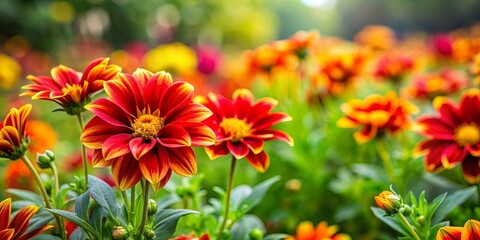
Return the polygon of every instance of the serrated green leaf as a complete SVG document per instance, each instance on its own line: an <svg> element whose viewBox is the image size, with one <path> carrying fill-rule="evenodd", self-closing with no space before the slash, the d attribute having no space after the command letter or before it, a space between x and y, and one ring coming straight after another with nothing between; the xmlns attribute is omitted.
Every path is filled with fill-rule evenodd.
<svg viewBox="0 0 480 240"><path fill-rule="evenodd" d="M43 205L43 202L41 197L35 193L31 191L19 189L10 188L12 189L7 189L5 192L16 196L24 200L27 200L33 202L38 204L36 205Z"/></svg>
<svg viewBox="0 0 480 240"><path fill-rule="evenodd" d="M116 198L112 188L102 180L96 177L89 175L89 184L88 188L90 189L92 197L98 204L113 216L117 216L120 210L120 208L117 203L117 199Z"/></svg>
<svg viewBox="0 0 480 240"><path fill-rule="evenodd" d="M460 205L472 196L476 191L476 188L477 187L473 186L468 188L457 191L447 195L447 196L443 201L438 207L438 209L434 214L432 218L432 225L433 225L441 221L446 217L449 212Z"/></svg>
<svg viewBox="0 0 480 240"><path fill-rule="evenodd" d="M380 208L376 207L371 207L371 209L374 215L380 220L395 230L403 235L407 236L408 235L407 231L403 228L403 226L398 223L395 218L391 217L385 216L385 211Z"/></svg>
<svg viewBox="0 0 480 240"><path fill-rule="evenodd" d="M60 216L74 223L78 226L80 227L87 232L91 234L97 239L102 239L100 234L88 223L84 220L80 218L75 214L74 213L62 210L52 209L46 209L46 210L51 212L56 215Z"/></svg>
<svg viewBox="0 0 480 240"><path fill-rule="evenodd" d="M88 221L88 210L90 203L90 190L88 190L82 194L80 196L79 195L75 201L75 212L77 216L86 221Z"/></svg>
<svg viewBox="0 0 480 240"><path fill-rule="evenodd" d="M166 240L170 238L175 231L179 218L188 214L198 214L197 211L182 209L165 209L160 211L153 215L154 220L153 229L154 230L158 240Z"/></svg>

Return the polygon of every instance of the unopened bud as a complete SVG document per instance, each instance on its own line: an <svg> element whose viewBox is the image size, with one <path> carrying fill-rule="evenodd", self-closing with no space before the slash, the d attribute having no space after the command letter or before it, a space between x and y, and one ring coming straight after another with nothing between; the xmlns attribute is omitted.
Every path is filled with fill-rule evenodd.
<svg viewBox="0 0 480 240"><path fill-rule="evenodd" d="M378 206L385 211L386 215L389 216L393 215L399 212L399 210L402 205L402 201L400 197L394 193L393 193L389 191L383 191L383 192L376 196L375 197L375 201Z"/></svg>
<svg viewBox="0 0 480 240"><path fill-rule="evenodd" d="M45 153L41 154L37 153L37 164L41 169L45 169L50 168L50 163L54 161L55 157L54 153L52 151L48 150L46 150Z"/></svg>
<svg viewBox="0 0 480 240"><path fill-rule="evenodd" d="M263 236L264 234L262 230L258 228L254 228L256 229L251 230L249 234L249 239L252 240L259 240L263 239Z"/></svg>
<svg viewBox="0 0 480 240"><path fill-rule="evenodd" d="M157 212L158 206L157 202L153 199L149 199L148 202L148 214L149 216L153 215Z"/></svg>
<svg viewBox="0 0 480 240"><path fill-rule="evenodd" d="M147 239L154 239L156 237L155 232L156 231L150 230L146 230L143 235L145 235L143 236Z"/></svg>
<svg viewBox="0 0 480 240"><path fill-rule="evenodd" d="M115 240L122 240L126 239L129 235L128 231L123 227L121 226L116 226L112 232L112 238Z"/></svg>

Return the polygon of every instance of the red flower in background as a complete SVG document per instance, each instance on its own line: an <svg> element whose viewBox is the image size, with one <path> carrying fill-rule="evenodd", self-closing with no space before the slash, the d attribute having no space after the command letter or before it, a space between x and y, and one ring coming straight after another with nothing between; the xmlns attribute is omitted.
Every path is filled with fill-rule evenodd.
<svg viewBox="0 0 480 240"><path fill-rule="evenodd" d="M338 227L334 225L332 226L328 226L328 223L324 221L320 222L316 227L309 221L304 221L299 224L297 228L296 235L295 237L291 236L285 239L288 240L351 240L350 236L346 234L337 233Z"/></svg>
<svg viewBox="0 0 480 240"><path fill-rule="evenodd" d="M383 96L376 94L371 95L363 100L357 99L351 100L340 107L345 116L337 121L337 126L344 128L353 128L362 127L362 129L354 134L354 137L357 142L361 144L366 142L378 135L384 134L386 132L394 134L411 126L410 114L417 112L416 106L402 98L398 98L395 93L392 91Z"/></svg>
<svg viewBox="0 0 480 240"><path fill-rule="evenodd" d="M387 79L396 82L400 81L401 79L412 71L414 67L414 59L409 56L401 54L386 54L379 59L375 69L374 75L379 78L383 79Z"/></svg>
<svg viewBox="0 0 480 240"><path fill-rule="evenodd" d="M205 147L208 156L212 159L231 153L237 159L246 158L254 168L263 173L269 166L269 157L264 151L264 141L276 139L281 140L293 147L293 139L286 133L270 128L274 125L281 122L290 121L291 117L287 114L278 112L270 113L271 109L276 106L277 101L271 98L263 98L255 102L252 93L246 89L239 89L234 92L232 102L222 96L210 93L207 98L199 96L197 100L212 111L213 115L206 119L204 123L214 130L217 140L216 144Z"/></svg>
<svg viewBox="0 0 480 240"><path fill-rule="evenodd" d="M109 58L101 58L93 61L87 66L82 74L66 66L60 65L51 70L52 77L27 75L28 79L35 83L21 87L27 91L21 94L21 96L31 96L33 100L40 99L53 101L59 104L69 115L75 115L82 111L85 104L90 103L90 96L103 88L103 82L113 79L121 70L120 66L108 64Z"/></svg>
<svg viewBox="0 0 480 240"><path fill-rule="evenodd" d="M0 158L7 158L11 160L15 160L19 158L24 154L27 149L29 141L27 137L25 129L26 127L26 121L32 107L29 103L19 108L11 108L4 120L3 124L0 124Z"/></svg>
<svg viewBox="0 0 480 240"><path fill-rule="evenodd" d="M173 83L170 74L164 72L152 73L146 70L139 69L132 74L119 74L119 80L105 82L105 91L109 98L98 99L85 107L95 115L85 127L81 137L81 142L89 148L94 149L92 162L95 167L101 167L112 166L112 174L117 185L123 190L127 189L133 186L143 177L153 184L154 189L158 190L165 185L171 176L172 170L181 176L190 176L196 174L197 168L195 156L191 146L205 146L214 144L215 136L211 129L200 122L213 114L206 107L192 102L193 92L193 86L184 82Z"/></svg>
<svg viewBox="0 0 480 240"><path fill-rule="evenodd" d="M11 211L11 200L12 199L8 198L0 202L0 239L4 240L8 240L12 239L17 240L25 240L30 239L53 227L52 225L41 226L28 232L27 231L29 225L29 221L38 210L39 208L36 206L28 206L21 209L16 213L14 217L10 221Z"/></svg>
<svg viewBox="0 0 480 240"><path fill-rule="evenodd" d="M421 117L417 120L419 127L418 132L427 139L419 143L417 147L419 151L426 151L425 164L426 171L434 171L452 168L459 163L461 163L464 176L467 182L474 184L480 182L480 115L478 111L480 108L480 91L477 89L470 89L462 94L459 105L444 97L437 97L434 101L434 107L439 112L439 116L425 116Z"/></svg>
<svg viewBox="0 0 480 240"><path fill-rule="evenodd" d="M443 96L452 94L456 93L467 86L468 80L467 76L462 72L449 69L443 69L439 71L431 73L418 75L413 77L413 81L411 86L407 88L407 94L413 97L420 98L432 99L437 96Z"/></svg>

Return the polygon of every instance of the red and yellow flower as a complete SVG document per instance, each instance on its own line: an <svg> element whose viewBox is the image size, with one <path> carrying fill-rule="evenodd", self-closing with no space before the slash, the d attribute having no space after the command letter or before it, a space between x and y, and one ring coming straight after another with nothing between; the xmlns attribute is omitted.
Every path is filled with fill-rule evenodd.
<svg viewBox="0 0 480 240"><path fill-rule="evenodd" d="M419 152L427 152L425 159L425 169L428 171L439 171L452 168L459 163L461 163L464 176L467 182L474 184L480 182L480 118L478 114L474 109L480 108L480 91L477 89L469 89L462 94L459 105L444 97L436 97L433 103L435 108L439 113L439 116L424 116L418 119L418 133L428 139L419 143L417 147Z"/></svg>
<svg viewBox="0 0 480 240"><path fill-rule="evenodd" d="M323 221L319 223L316 227L309 221L304 221L299 224L296 232L296 236L291 236L285 239L288 240L351 240L350 236L346 234L338 233L338 227L334 225L329 226L327 222Z"/></svg>
<svg viewBox="0 0 480 240"><path fill-rule="evenodd" d="M28 137L26 135L25 127L27 118L30 112L32 107L29 103L19 108L11 108L6 116L2 125L0 125L0 158L7 158L11 160L15 160L23 156L28 147L29 141Z"/></svg>
<svg viewBox="0 0 480 240"><path fill-rule="evenodd" d="M197 237L192 233L188 235L181 235L171 239L174 240L210 240L210 236L208 234L204 234L199 237Z"/></svg>
<svg viewBox="0 0 480 240"><path fill-rule="evenodd" d="M399 82L404 77L408 74L414 70L415 64L414 60L411 56L395 53L387 54L382 56L378 61L374 71L374 75L379 78L382 79L390 80L394 82Z"/></svg>
<svg viewBox="0 0 480 240"><path fill-rule="evenodd" d="M237 159L246 158L255 169L261 172L266 171L269 166L269 157L264 151L264 142L273 139L281 140L293 147L293 139L286 133L270 128L275 124L291 120L290 116L284 113L277 112L271 113L270 110L277 105L277 101L271 98L263 98L255 102L253 95L248 89L239 89L234 92L232 102L222 96L211 93L206 97L201 96L197 97L198 102L203 104L213 112L213 115L206 119L204 123L214 130L217 140L216 144L205 147L208 156L212 159L231 153Z"/></svg>
<svg viewBox="0 0 480 240"><path fill-rule="evenodd" d="M103 82L113 79L121 70L120 66L108 64L110 58L101 58L93 61L87 66L83 73L80 73L71 68L61 65L56 67L51 70L52 77L27 75L28 79L35 83L21 87L27 91L21 94L21 96L31 96L33 100L40 99L53 101L57 103L70 115L76 115L80 112L84 111L84 107L90 100L90 96L103 88Z"/></svg>
<svg viewBox="0 0 480 240"><path fill-rule="evenodd" d="M5 240L25 240L30 239L53 227L52 225L47 225L39 227L28 232L26 232L29 225L29 221L38 210L39 208L36 206L28 206L23 208L18 211L14 217L10 221L11 211L11 200L12 199L8 198L0 202L0 239Z"/></svg>
<svg viewBox="0 0 480 240"><path fill-rule="evenodd" d="M215 143L215 135L211 129L201 122L212 114L206 107L192 102L193 94L193 86L184 82L173 83L171 76L165 72L159 72L155 74L143 69L137 69L132 75L120 73L117 80L105 82L104 87L108 98L101 98L89 104L85 107L95 115L85 127L80 140L86 147L94 149L92 162L95 167L102 167L111 166L114 179L120 189L124 190L132 187L143 177L151 183L156 190L164 186L171 176L172 170L181 176L190 176L195 174L197 170L196 158L191 146L207 146Z"/></svg>
<svg viewBox="0 0 480 240"><path fill-rule="evenodd" d="M392 49L397 43L396 35L394 31L390 28L386 26L378 25L370 25L365 27L355 35L354 39L358 44L370 47L373 49L383 50Z"/></svg>
<svg viewBox="0 0 480 240"><path fill-rule="evenodd" d="M6 189L10 188L30 190L33 191L35 187L35 183L33 177L28 168L22 161L12 161L7 164L3 173L4 185Z"/></svg>
<svg viewBox="0 0 480 240"><path fill-rule="evenodd" d="M480 221L474 220L475 219L470 219L465 223L463 227L451 226L446 226L439 229L436 236L436 240L471 240L480 239Z"/></svg>
<svg viewBox="0 0 480 240"><path fill-rule="evenodd" d="M362 127L362 129L354 134L355 141L360 144L367 142L376 136L380 136L385 133L395 134L407 128L411 127L411 122L410 115L416 113L418 110L416 106L402 98L398 98L396 94L392 90L384 96L376 94L371 95L363 100L357 99L351 100L340 107L345 116L337 121L337 126L344 128L353 128Z"/></svg>
<svg viewBox="0 0 480 240"><path fill-rule="evenodd" d="M384 191L378 195L374 197L374 199L376 203L380 208L384 210L387 215L392 215L398 213L400 208L402 204L401 198L396 194L390 191Z"/></svg>
<svg viewBox="0 0 480 240"><path fill-rule="evenodd" d="M453 94L458 92L467 86L468 80L467 76L461 72L448 69L442 69L442 71L425 74L418 75L413 78L412 85L406 89L408 95L413 97L418 98L432 99L437 96L443 96Z"/></svg>

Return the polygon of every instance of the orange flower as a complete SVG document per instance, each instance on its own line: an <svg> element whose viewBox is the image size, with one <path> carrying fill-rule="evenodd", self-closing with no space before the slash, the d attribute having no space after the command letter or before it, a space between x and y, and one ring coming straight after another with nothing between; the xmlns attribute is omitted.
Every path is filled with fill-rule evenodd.
<svg viewBox="0 0 480 240"><path fill-rule="evenodd" d="M328 226L328 223L324 221L320 222L315 228L313 224L308 221L304 221L298 225L295 237L291 236L285 240L350 240L350 235L337 233L338 227L334 225L332 226Z"/></svg>
<svg viewBox="0 0 480 240"><path fill-rule="evenodd" d="M40 209L36 206L28 206L23 208L18 211L10 222L11 208L11 200L12 199L8 198L0 202L0 239L5 240L25 240L30 239L53 227L52 225L46 225L32 230L26 233L29 223L29 222L33 215Z"/></svg>
<svg viewBox="0 0 480 240"><path fill-rule="evenodd" d="M463 227L454 227L448 226L440 228L436 236L436 240L473 240L480 239L480 221L479 221L471 219L465 223Z"/></svg>
<svg viewBox="0 0 480 240"><path fill-rule="evenodd" d="M278 51L287 54L293 54L297 56L297 57L301 59L305 58L308 53L308 49L318 42L320 36L319 32L315 30L309 31L298 31L292 36L287 39L281 40L276 41L272 42L273 47Z"/></svg>
<svg viewBox="0 0 480 240"><path fill-rule="evenodd" d="M474 184L480 182L480 120L478 112L474 110L480 108L480 91L477 89L470 89L462 94L459 105L444 97L439 97L435 98L433 105L440 115L439 117L433 116L424 116L418 119L418 133L428 139L419 143L417 147L417 151L426 151L425 164L426 171L440 171L446 168L452 168L459 163L461 163L464 176L467 182Z"/></svg>
<svg viewBox="0 0 480 240"><path fill-rule="evenodd" d="M379 207L385 211L386 215L392 215L398 213L399 209L400 208L402 204L401 200L399 196L389 191L384 191L378 195L374 197L376 203Z"/></svg>
<svg viewBox="0 0 480 240"><path fill-rule="evenodd" d="M370 25L365 27L359 32L355 35L354 39L358 44L368 46L374 49L383 50L391 49L395 46L397 42L396 38L395 33L392 29L386 26L376 25Z"/></svg>
<svg viewBox="0 0 480 240"><path fill-rule="evenodd" d="M82 74L66 66L60 65L51 70L52 78L44 76L27 76L28 79L35 83L21 87L27 91L19 95L21 96L32 96L32 100L40 99L53 101L57 103L70 115L76 115L84 110L84 106L90 101L90 96L103 88L103 82L113 79L122 69L116 65L108 65L109 58L101 58L93 61L88 65Z"/></svg>
<svg viewBox="0 0 480 240"><path fill-rule="evenodd" d="M19 189L34 190L35 183L33 177L30 172L27 166L21 161L14 161L7 164L3 174L4 174L4 178L5 188L14 188Z"/></svg>
<svg viewBox="0 0 480 240"><path fill-rule="evenodd" d="M48 149L52 149L57 142L57 135L54 129L50 125L45 122L34 120L28 120L26 124L25 130L30 140L30 143L28 148L29 152L34 153L44 153Z"/></svg>
<svg viewBox="0 0 480 240"><path fill-rule="evenodd" d="M23 156L28 146L29 140L26 135L25 127L26 119L30 112L32 107L29 103L19 108L11 108L6 116L2 125L0 125L0 158L8 158L11 160L15 160Z"/></svg>
<svg viewBox="0 0 480 240"><path fill-rule="evenodd" d="M477 85L480 84L480 53L479 53L477 54L476 54L470 66L470 71L475 77L475 82Z"/></svg>
<svg viewBox="0 0 480 240"><path fill-rule="evenodd" d="M448 69L442 69L441 71L425 74L418 75L413 78L413 82L411 87L407 88L407 94L413 97L420 98L432 99L437 96L447 95L456 93L462 89L467 86L468 79L466 75L462 72Z"/></svg>
<svg viewBox="0 0 480 240"><path fill-rule="evenodd" d="M266 44L262 45L251 51L246 51L244 54L245 62L246 60L247 71L250 78L255 79L255 77L260 77L270 81L271 75L274 70L279 69L290 71L295 70L298 66L298 60L296 56L290 53L285 52L273 44Z"/></svg>
<svg viewBox="0 0 480 240"><path fill-rule="evenodd" d="M237 89L233 95L233 101L228 100L222 96L210 93L207 98L199 96L196 100L210 109L214 114L203 122L214 130L217 140L215 145L205 147L208 156L212 159L231 153L237 160L245 157L256 170L263 172L269 167L269 157L264 151L264 141L276 139L281 140L293 147L293 139L286 133L270 128L275 124L291 120L290 116L284 113L270 113L270 111L278 102L271 98L263 98L255 102L252 93L247 89Z"/></svg>
<svg viewBox="0 0 480 240"><path fill-rule="evenodd" d="M362 127L361 131L355 133L354 136L355 140L360 144L367 142L376 136L384 134L386 132L393 134L397 133L404 129L410 127L411 123L410 114L418 112L416 106L405 100L397 97L393 91L389 91L385 96L375 94L368 96L365 100L355 99L341 106L341 110L346 116L337 121L337 126L344 128L351 128Z"/></svg>
<svg viewBox="0 0 480 240"><path fill-rule="evenodd" d="M211 129L200 122L213 114L206 107L192 102L193 92L193 86L184 82L173 83L171 76L165 72L159 72L155 74L143 69L137 69L132 75L120 73L119 79L105 82L105 91L109 98L101 98L89 104L85 108L91 111L95 115L85 127L81 136L81 142L89 148L94 149L92 162L95 167L101 167L112 166L112 173L115 181L121 190L131 188L143 177L151 183L156 191L164 186L170 178L172 170L181 176L190 176L195 174L197 170L196 158L191 146L203 146L215 144L215 136Z"/></svg>
<svg viewBox="0 0 480 240"><path fill-rule="evenodd" d="M413 70L414 66L414 61L412 57L406 55L400 54L394 53L396 54L391 54L383 55L378 61L374 74L377 78L390 80L394 82L399 82L402 78L408 74Z"/></svg>

